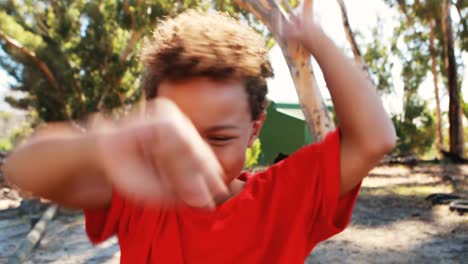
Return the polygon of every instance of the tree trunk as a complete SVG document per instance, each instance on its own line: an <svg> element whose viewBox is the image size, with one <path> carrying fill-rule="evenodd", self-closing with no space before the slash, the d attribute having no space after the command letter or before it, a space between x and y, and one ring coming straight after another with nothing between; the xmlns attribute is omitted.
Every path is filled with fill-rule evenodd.
<svg viewBox="0 0 468 264"><path fill-rule="evenodd" d="M464 154L463 129L461 114L460 91L457 76L457 67L454 52L454 48L453 33L451 21L450 10L452 5L451 0L443 0L442 5L442 24L444 39L446 73L448 81L449 95L449 116L450 130L449 129L450 136L450 152L454 157L463 158Z"/></svg>
<svg viewBox="0 0 468 264"><path fill-rule="evenodd" d="M438 154L439 158L442 158L443 143L442 120L441 118L440 103L438 84L438 75L436 67L437 65L435 46L434 42L435 38L435 23L434 19L429 18L430 20L430 43L431 65L431 69L433 77L434 88L434 92L436 103L436 122L437 130L436 128L437 138L437 146Z"/></svg>
<svg viewBox="0 0 468 264"><path fill-rule="evenodd" d="M354 34L352 30L350 25L346 7L344 1L342 0L337 0L341 12L343 24L348 41L351 46L354 57L356 62L363 66L364 70L368 71L367 70L367 68L361 52L359 48L355 39Z"/></svg>
<svg viewBox="0 0 468 264"><path fill-rule="evenodd" d="M294 82L301 106L305 116L313 141L321 141L329 131L333 129L334 125L330 117L319 90L312 70L311 55L309 51L299 44L282 37L279 28L275 25L288 23L285 17L274 0L234 0L237 4L252 13L268 27L282 51L287 63ZM305 0L304 4L311 7L313 0Z"/></svg>

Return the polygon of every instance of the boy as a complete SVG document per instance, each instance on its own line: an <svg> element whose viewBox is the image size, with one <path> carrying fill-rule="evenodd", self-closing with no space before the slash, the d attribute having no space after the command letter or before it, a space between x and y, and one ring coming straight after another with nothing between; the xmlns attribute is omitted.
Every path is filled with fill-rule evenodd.
<svg viewBox="0 0 468 264"><path fill-rule="evenodd" d="M146 42L142 57L145 68L144 88L150 101L146 116L128 120L119 126L109 126L84 134L74 132L59 124L56 128L60 133L44 133L18 149L11 155L3 170L10 181L23 189L65 205L85 209L86 231L92 242L98 243L116 234L119 240L122 263L302 263L316 244L343 230L348 223L363 177L394 146L395 132L374 89L358 67L354 66L312 20L306 17L293 17L287 29L290 38L303 44L316 58L324 73L340 122L340 129L329 134L323 142L305 147L263 172L253 175L242 173L246 149L256 139L265 118L266 96L266 80L272 73L261 38L251 30L225 15L189 11L160 25L151 40Z"/></svg>

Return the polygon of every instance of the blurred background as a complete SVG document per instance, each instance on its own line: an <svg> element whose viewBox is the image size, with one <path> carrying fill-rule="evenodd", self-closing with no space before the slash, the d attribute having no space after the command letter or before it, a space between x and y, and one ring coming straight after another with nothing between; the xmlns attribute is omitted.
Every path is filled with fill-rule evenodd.
<svg viewBox="0 0 468 264"><path fill-rule="evenodd" d="M318 263L393 263L398 262L461 263L468 258L468 219L466 214L468 193L468 51L468 0L314 0L314 11L317 21L343 51L361 65L374 83L397 130L398 140L396 148L365 180L351 227L335 238L320 245L307 261ZM43 0L0 0L0 159L31 134L36 127L47 122L79 120L96 111L112 112L138 102L142 95L140 84L142 66L138 58L143 38L149 36L160 20L192 8L226 11L251 26L264 36L276 77L268 81L270 104L267 121L259 139L247 153L246 169L260 170L273 163L281 154L288 155L302 146L315 141L314 135L309 132L282 49L268 29L270 25L236 4L251 1L221 0ZM51 207L49 203L19 193L6 183L0 174L0 264L14 258L32 263L87 263L118 262L119 251L115 239L93 249L84 236L81 212L59 209L54 212L40 241L33 241L34 249L23 246L36 221ZM318 65L312 61L313 72L326 107L333 117L333 107ZM289 1L292 7L301 6L301 0Z"/></svg>

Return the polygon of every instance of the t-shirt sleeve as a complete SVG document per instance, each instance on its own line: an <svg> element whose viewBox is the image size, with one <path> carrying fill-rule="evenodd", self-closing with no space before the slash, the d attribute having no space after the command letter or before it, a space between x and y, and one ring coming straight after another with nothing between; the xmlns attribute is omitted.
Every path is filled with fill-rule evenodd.
<svg viewBox="0 0 468 264"><path fill-rule="evenodd" d="M85 220L85 229L88 237L93 244L98 244L117 234L120 222L120 220L126 211L125 204L126 203L119 193L113 190L111 203L108 208L86 209L84 210Z"/></svg>
<svg viewBox="0 0 468 264"><path fill-rule="evenodd" d="M275 184L273 196L277 203L283 204L284 211L295 215L294 224L300 228L300 232L305 234L309 251L318 243L344 230L349 223L360 188L360 184L351 191L340 198L340 134L338 128L328 134L322 142L304 147L286 159L270 168Z"/></svg>

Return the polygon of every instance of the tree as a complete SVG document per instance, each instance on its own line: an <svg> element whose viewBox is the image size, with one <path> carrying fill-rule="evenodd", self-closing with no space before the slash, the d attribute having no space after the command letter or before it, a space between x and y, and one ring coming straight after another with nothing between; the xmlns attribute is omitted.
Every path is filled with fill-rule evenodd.
<svg viewBox="0 0 468 264"><path fill-rule="evenodd" d="M350 44L354 57L356 63L361 66L363 70L370 80L381 94L388 93L393 89L391 71L393 65L389 60L388 49L382 43L380 40L382 37L379 31L380 21L378 19L378 25L373 30L374 39L367 45L367 49L364 55L362 53L350 24L346 7L344 0L337 0L341 12L344 29L347 37L348 43Z"/></svg>
<svg viewBox="0 0 468 264"><path fill-rule="evenodd" d="M434 84L434 91L436 106L435 113L436 121L434 124L437 128L438 152L442 152L443 147L440 139L443 138L442 129L442 115L440 111L439 84L444 83L439 80L448 81L448 77L446 69L447 65L445 58L447 54L446 50L444 46L446 42L443 27L442 1L438 0L413 1L393 0L384 0L391 7L395 7L401 14L400 19L402 23L396 28L393 41L392 52L400 58L404 65L409 65L413 69L408 72L416 76L425 76L429 71L432 75ZM459 38L454 42L460 47L460 51L467 48L462 45L466 40L462 36L466 35L466 20L463 19L467 5L462 1L458 1L457 10L462 18L458 26L456 27ZM418 81L408 86L418 86L425 79L417 78L411 78L412 81ZM455 72L461 69L461 65L457 65L455 59L453 67ZM458 126L454 123L454 118L449 118L450 127ZM408 80L403 72L404 83L408 85ZM455 53L457 45L453 45L452 51ZM449 107L453 107L451 102ZM430 57L430 61L426 60ZM458 134L459 139L461 134Z"/></svg>
<svg viewBox="0 0 468 264"><path fill-rule="evenodd" d="M442 158L443 142L442 121L441 114L440 101L438 83L437 60L437 56L435 46L435 19L431 18L428 18L430 26L430 43L431 65L431 71L433 78L434 92L436 104L436 121L437 131L436 129L437 135L437 147L439 158Z"/></svg>
<svg viewBox="0 0 468 264"><path fill-rule="evenodd" d="M265 24L280 47L285 58L292 76L299 99L301 105L311 134L314 141L319 141L323 139L328 131L332 130L334 126L318 88L312 69L310 54L307 49L296 43L290 41L282 36L277 24L287 24L287 17L283 10L275 0L264 0L260 1L256 0L234 0L237 4L256 16L261 22ZM313 0L304 0L305 10L312 10ZM291 8L286 4L289 12L292 12Z"/></svg>
<svg viewBox="0 0 468 264"><path fill-rule="evenodd" d="M401 155L409 155L413 154L422 155L428 151L431 148L435 134L435 129L432 116L427 107L427 103L423 102L413 94L415 91L408 90L405 88L404 110L402 115L394 115L392 118L398 138L398 143L394 153Z"/></svg>
<svg viewBox="0 0 468 264"><path fill-rule="evenodd" d="M455 56L452 23L450 12L452 4L450 0L442 0L442 25L444 36L445 64L445 70L448 81L449 97L450 103L449 107L450 135L450 153L462 160L464 153L463 126L462 121L462 111L460 97L460 93L461 93L458 81L457 72L457 66Z"/></svg>
<svg viewBox="0 0 468 264"><path fill-rule="evenodd" d="M178 1L174 0L154 1L132 0L113 1L71 0L67 1L51 0L40 1L36 0L22 1L9 0L0 2L0 47L7 55L0 55L0 66L19 82L13 89L25 92L26 98L16 99L11 97L6 100L13 106L24 109L35 109L43 121L57 121L81 118L89 113L135 102L141 95L139 78L142 67L137 58L143 36L148 35L159 19L191 7L209 8L206 2L195 0Z"/></svg>
<svg viewBox="0 0 468 264"><path fill-rule="evenodd" d="M376 27L372 31L372 35L374 38L369 41L365 46L363 58L368 68L368 72L379 93L382 94L388 94L394 91L394 84L392 75L393 63L390 57L391 52L391 48L387 44L388 41L383 39L382 30L382 22L378 19Z"/></svg>
<svg viewBox="0 0 468 264"><path fill-rule="evenodd" d="M9 0L0 2L0 66L16 79L18 84L14 89L26 92L26 97L20 99L11 97L6 99L12 106L22 109L33 109L38 112L40 119L46 121L56 121L81 118L91 112L112 109L117 106L127 106L141 97L140 83L141 64L137 58L141 47L143 37L148 35L161 18L181 12L188 8L196 7L202 9L215 8L240 18L248 23L266 38L270 47L275 43L263 24L256 20L252 14L236 6L229 0L170 0L154 1L132 0L105 0L101 1L83 0L71 0L67 1L51 0L42 1L36 0L22 1Z"/></svg>

